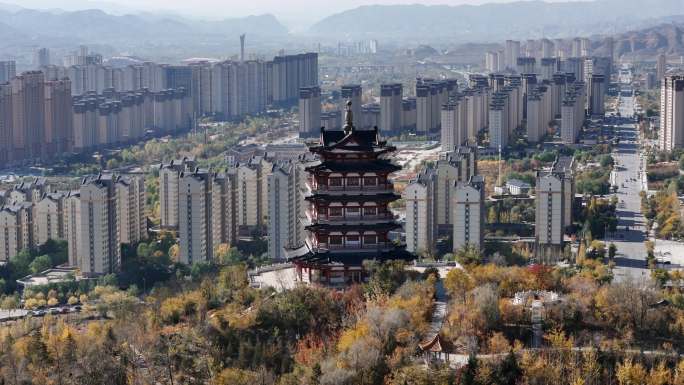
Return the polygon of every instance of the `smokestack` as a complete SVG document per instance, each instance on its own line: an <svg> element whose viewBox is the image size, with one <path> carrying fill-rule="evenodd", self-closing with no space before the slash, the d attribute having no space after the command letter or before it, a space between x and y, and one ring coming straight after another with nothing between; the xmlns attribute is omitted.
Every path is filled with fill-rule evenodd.
<svg viewBox="0 0 684 385"><path fill-rule="evenodd" d="M240 37L241 50L240 57L241 62L244 62L245 58L245 40L246 34L241 34Z"/></svg>

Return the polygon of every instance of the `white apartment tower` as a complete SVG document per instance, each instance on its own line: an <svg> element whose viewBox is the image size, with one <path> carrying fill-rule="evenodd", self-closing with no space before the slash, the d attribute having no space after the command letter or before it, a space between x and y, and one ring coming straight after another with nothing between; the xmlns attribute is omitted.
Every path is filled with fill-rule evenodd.
<svg viewBox="0 0 684 385"><path fill-rule="evenodd" d="M300 89L299 106L299 137L311 137L319 134L321 123L321 102L320 87L316 86L304 87Z"/></svg>
<svg viewBox="0 0 684 385"><path fill-rule="evenodd" d="M573 174L574 160L570 157L559 157L550 170L539 171L537 175L536 190L536 209L535 234L537 245L536 255L540 263L555 263L561 258L565 228L572 224L572 202L574 198L574 189Z"/></svg>
<svg viewBox="0 0 684 385"><path fill-rule="evenodd" d="M659 146L661 150L667 151L671 151L676 148L680 148L684 147L684 76L680 75L670 75L663 78L661 89L660 114L660 123Z"/></svg>
<svg viewBox="0 0 684 385"><path fill-rule="evenodd" d="M484 244L485 203L484 178L479 175L474 175L467 181L459 181L452 185L453 193L453 215L454 219L453 223L453 249L455 252L466 246L471 246L480 251Z"/></svg>
<svg viewBox="0 0 684 385"><path fill-rule="evenodd" d="M300 206L298 202L296 170L297 166L291 162L282 162L284 163L274 165L272 172L268 177L268 207L269 217L268 227L269 231L268 244L268 253L270 258L276 260L282 260L286 259L285 250L286 246L292 248L297 246L299 214L298 210Z"/></svg>
<svg viewBox="0 0 684 385"><path fill-rule="evenodd" d="M458 146L467 141L467 119L466 112L467 102L461 98L454 98L446 104L442 105L441 112L441 143L443 151L452 151Z"/></svg>
<svg viewBox="0 0 684 385"><path fill-rule="evenodd" d="M405 189L402 195L406 203L406 238L407 250L413 253L430 253L433 251L437 228L436 215L434 215L436 208L436 202L434 192L436 181L435 170L429 167L420 172L415 179L410 182Z"/></svg>
<svg viewBox="0 0 684 385"><path fill-rule="evenodd" d="M55 193L48 193L35 205L34 234L36 244L39 245L46 243L49 239L56 240L62 240L66 239L65 228L65 218L64 206L65 194L57 192Z"/></svg>
<svg viewBox="0 0 684 385"><path fill-rule="evenodd" d="M115 273L120 269L121 261L117 208L116 183L117 178L110 174L102 174L95 177L87 177L82 180L80 191L80 231L78 243L79 251L79 267L84 275L91 276Z"/></svg>
<svg viewBox="0 0 684 385"><path fill-rule="evenodd" d="M179 177L181 172L194 169L195 163L193 159L185 157L184 158L161 164L159 170L159 187L160 207L161 227L165 229L178 229L178 211Z"/></svg>
<svg viewBox="0 0 684 385"><path fill-rule="evenodd" d="M195 169L195 170L181 172L179 180L179 243L180 249L179 262L190 265L194 263L210 261L213 257L213 245L211 224L212 214L212 186L211 175L207 170Z"/></svg>

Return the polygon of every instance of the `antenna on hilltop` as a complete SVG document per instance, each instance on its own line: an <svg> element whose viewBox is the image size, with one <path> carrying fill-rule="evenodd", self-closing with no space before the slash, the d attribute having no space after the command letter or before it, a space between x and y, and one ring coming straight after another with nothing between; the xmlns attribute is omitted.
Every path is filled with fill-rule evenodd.
<svg viewBox="0 0 684 385"><path fill-rule="evenodd" d="M241 34L240 37L240 43L241 47L240 56L240 61L243 62L245 61L245 42L246 34Z"/></svg>

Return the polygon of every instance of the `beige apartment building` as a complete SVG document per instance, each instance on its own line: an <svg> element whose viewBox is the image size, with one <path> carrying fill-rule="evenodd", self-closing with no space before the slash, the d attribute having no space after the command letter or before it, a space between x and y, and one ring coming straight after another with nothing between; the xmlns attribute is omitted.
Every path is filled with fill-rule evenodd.
<svg viewBox="0 0 684 385"><path fill-rule="evenodd" d="M0 209L0 262L7 262L22 250L29 249L34 246L33 237L33 215L32 204L27 202L13 204L7 205Z"/></svg>
<svg viewBox="0 0 684 385"><path fill-rule="evenodd" d="M113 273L119 270L121 263L120 243L119 236L116 188L117 177L110 174L102 174L95 177L87 177L83 179L80 189L80 230L78 242L78 251L79 266L83 274L87 276L93 276Z"/></svg>
<svg viewBox="0 0 684 385"><path fill-rule="evenodd" d="M484 244L485 204L484 177L478 175L474 175L467 181L457 181L452 186L453 190L453 248L454 252L461 250L463 247L470 246L479 251L483 248Z"/></svg>
<svg viewBox="0 0 684 385"><path fill-rule="evenodd" d="M177 229L179 223L178 216L179 177L181 172L188 170L192 170L196 167L194 159L183 157L185 158L173 160L168 163L161 163L159 170L159 185L160 207L161 227L164 229Z"/></svg>
<svg viewBox="0 0 684 385"><path fill-rule="evenodd" d="M133 245L147 238L147 218L145 208L146 199L144 179L142 176L131 176L127 177L119 177L116 183L117 215L118 215L117 221L120 243Z"/></svg>
<svg viewBox="0 0 684 385"><path fill-rule="evenodd" d="M58 192L54 193L48 193L35 205L34 226L34 236L36 244L39 245L46 243L49 239L56 240L66 240L65 222L66 216L64 210L65 194Z"/></svg>

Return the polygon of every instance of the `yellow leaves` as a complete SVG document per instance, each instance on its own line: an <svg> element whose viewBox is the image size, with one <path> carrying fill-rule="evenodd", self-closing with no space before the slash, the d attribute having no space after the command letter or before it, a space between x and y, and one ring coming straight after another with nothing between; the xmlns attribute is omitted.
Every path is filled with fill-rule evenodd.
<svg viewBox="0 0 684 385"><path fill-rule="evenodd" d="M499 332L494 332L488 341L488 352L491 354L506 353L511 350L511 346L508 340L503 334Z"/></svg>
<svg viewBox="0 0 684 385"><path fill-rule="evenodd" d="M660 362L657 366L652 367L649 374L648 385L667 385L671 383L672 379L672 375L668 368L666 367L664 362Z"/></svg>
<svg viewBox="0 0 684 385"><path fill-rule="evenodd" d="M234 368L227 368L222 371L212 383L214 385L252 385L258 382L259 378L258 374L251 371Z"/></svg>
<svg viewBox="0 0 684 385"><path fill-rule="evenodd" d="M474 281L466 271L462 269L452 269L447 275L444 280L444 286L451 296L458 300L465 300L466 293L474 288Z"/></svg>
<svg viewBox="0 0 684 385"><path fill-rule="evenodd" d="M545 335L544 337L549 343L552 348L565 351L569 351L573 348L574 344L574 339L571 335L566 337L565 333L560 329L555 329Z"/></svg>
<svg viewBox="0 0 684 385"><path fill-rule="evenodd" d="M359 339L364 337L368 335L369 331L369 326L367 322L363 321L359 321L354 327L343 332L338 342L337 347L339 351L346 351Z"/></svg>
<svg viewBox="0 0 684 385"><path fill-rule="evenodd" d="M630 357L617 366L616 375L620 385L641 385L645 384L647 375L646 369L644 367L641 363L634 363Z"/></svg>

